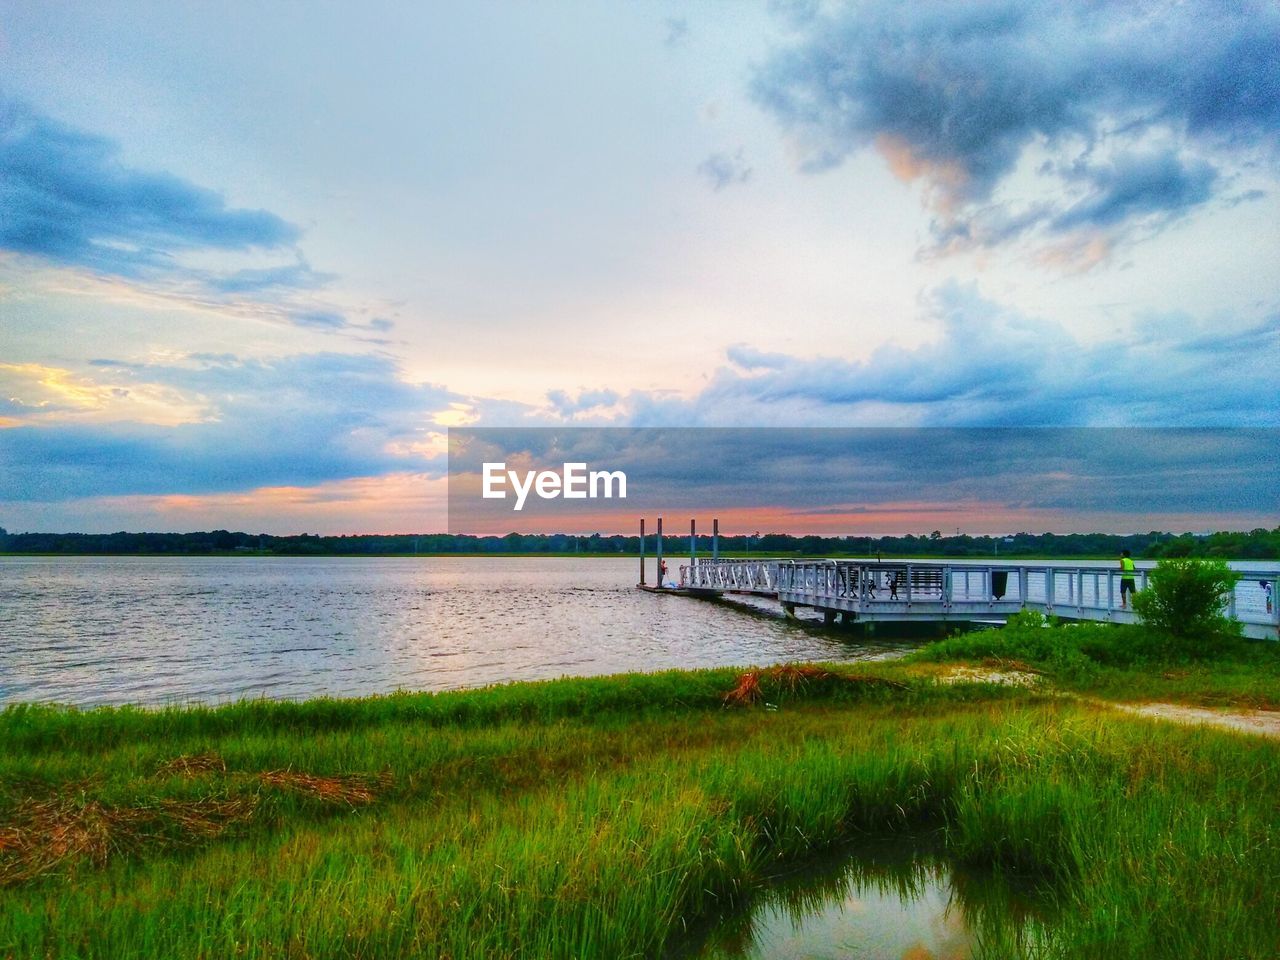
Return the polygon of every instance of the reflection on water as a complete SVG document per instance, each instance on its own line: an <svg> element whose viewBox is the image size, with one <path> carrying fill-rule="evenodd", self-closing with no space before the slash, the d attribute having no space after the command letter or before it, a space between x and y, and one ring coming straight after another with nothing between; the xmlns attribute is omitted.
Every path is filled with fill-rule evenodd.
<svg viewBox="0 0 1280 960"><path fill-rule="evenodd" d="M508 558L68 558L0 557L0 703L26 701L90 704L362 695L400 690L441 690L523 679L727 665L762 665L794 660L846 660L888 656L903 648L880 639L873 645L711 603L636 591L637 563L634 559Z"/></svg>
<svg viewBox="0 0 1280 960"><path fill-rule="evenodd" d="M1001 952L1017 956L1042 939L1051 911L1047 899L1014 889L997 875L962 870L950 865L930 849L910 840L874 842L834 852L776 877L745 907L717 919L708 927L693 934L673 951L671 960L965 960L976 955L979 944L1001 943Z"/></svg>

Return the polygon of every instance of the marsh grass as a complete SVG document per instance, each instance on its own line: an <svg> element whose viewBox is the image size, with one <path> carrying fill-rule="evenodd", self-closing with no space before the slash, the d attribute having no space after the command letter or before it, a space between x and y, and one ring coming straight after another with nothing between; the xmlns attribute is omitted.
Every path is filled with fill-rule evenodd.
<svg viewBox="0 0 1280 960"><path fill-rule="evenodd" d="M958 634L928 645L908 658L917 664L967 662L1003 669L1018 669L1048 676L1060 687L1110 698L1128 700L1172 700L1189 704L1280 709L1280 642L1247 640L1236 636L1169 636L1146 626L1093 623L1044 623L1038 613L1014 618L1006 627Z"/></svg>
<svg viewBox="0 0 1280 960"><path fill-rule="evenodd" d="M1280 793L1276 744L1217 732L1167 727L1028 692L975 683L944 686L901 667L874 666L856 672L894 683L849 683L812 676L768 690L777 710L722 705L742 675L719 671L526 685L462 694L158 711L17 709L0 714L0 829L35 824L32 800L73 794L80 818L206 801L253 804L252 813L212 834L168 820L134 830L125 816L119 844L100 841L0 890L0 956L600 958L660 956L707 916L760 895L778 869L853 838L935 836L942 856L1055 904L1057 920L1031 939L1016 914L994 908L974 913L985 957L1274 957L1280 948L1276 798Z"/></svg>

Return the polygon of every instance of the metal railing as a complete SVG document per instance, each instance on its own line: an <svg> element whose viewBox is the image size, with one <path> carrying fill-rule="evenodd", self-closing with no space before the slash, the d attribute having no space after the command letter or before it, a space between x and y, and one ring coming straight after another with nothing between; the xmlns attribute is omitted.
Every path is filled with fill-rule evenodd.
<svg viewBox="0 0 1280 960"><path fill-rule="evenodd" d="M925 618L932 614L944 617L980 616L985 613L1006 615L1026 607L1070 619L1132 620L1131 606L1122 603L1122 579L1132 579L1138 592L1147 588L1149 570L1138 569L1128 576L1113 564L1050 562L1031 564L964 564L935 561L775 560L702 560L680 566L680 585L687 589L772 595L785 604L840 610L864 616ZM1280 570L1244 571L1223 606L1225 614L1239 620L1249 636L1280 637Z"/></svg>

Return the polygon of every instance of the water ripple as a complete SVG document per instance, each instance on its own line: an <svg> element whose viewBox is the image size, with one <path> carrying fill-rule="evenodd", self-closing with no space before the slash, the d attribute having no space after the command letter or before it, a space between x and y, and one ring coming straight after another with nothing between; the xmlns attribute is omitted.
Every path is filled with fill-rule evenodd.
<svg viewBox="0 0 1280 960"><path fill-rule="evenodd" d="M440 690L515 680L672 668L774 663L794 659L849 660L884 654L884 646L860 646L771 617L691 600L664 602L634 590L634 559L464 558L58 558L0 557L0 702L41 701L87 704L218 702L248 697L293 698L384 693L399 689Z"/></svg>

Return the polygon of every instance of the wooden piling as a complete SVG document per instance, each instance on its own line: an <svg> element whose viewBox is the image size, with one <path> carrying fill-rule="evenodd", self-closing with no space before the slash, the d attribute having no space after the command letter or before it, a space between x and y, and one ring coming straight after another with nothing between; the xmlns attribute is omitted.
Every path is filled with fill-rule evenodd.
<svg viewBox="0 0 1280 960"><path fill-rule="evenodd" d="M656 557L657 569L656 584L658 588L663 588L665 584L662 573L663 559L663 520L660 515L657 519L656 542Z"/></svg>

